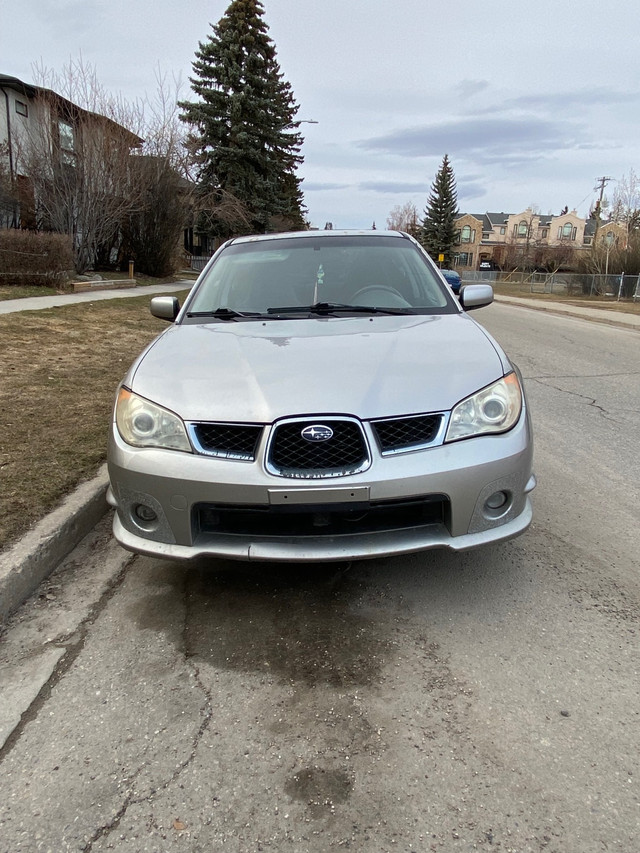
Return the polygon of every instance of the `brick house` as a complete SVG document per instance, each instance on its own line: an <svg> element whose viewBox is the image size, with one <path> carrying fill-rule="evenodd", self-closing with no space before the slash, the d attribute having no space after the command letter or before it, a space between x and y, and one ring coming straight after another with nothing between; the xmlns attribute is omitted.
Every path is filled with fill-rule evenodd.
<svg viewBox="0 0 640 853"><path fill-rule="evenodd" d="M461 270L477 270L482 261L490 261L500 266L516 266L525 263L533 267L543 262L545 258L555 256L564 264L571 265L574 251L579 251L590 245L589 221L578 216L575 210L557 215L540 213L530 208L517 213L489 212L482 214L463 214L456 219L457 239L455 244L454 266Z"/></svg>

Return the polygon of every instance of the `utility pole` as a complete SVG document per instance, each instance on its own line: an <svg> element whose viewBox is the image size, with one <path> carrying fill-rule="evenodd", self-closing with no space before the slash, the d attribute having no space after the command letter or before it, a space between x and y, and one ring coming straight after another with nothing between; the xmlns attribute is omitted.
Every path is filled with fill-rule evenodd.
<svg viewBox="0 0 640 853"><path fill-rule="evenodd" d="M593 248L595 249L598 231L600 223L600 212L605 188L608 182L609 182L613 179L609 176L603 176L596 179L597 183L593 191L599 191L599 197L595 209L595 228L593 240Z"/></svg>

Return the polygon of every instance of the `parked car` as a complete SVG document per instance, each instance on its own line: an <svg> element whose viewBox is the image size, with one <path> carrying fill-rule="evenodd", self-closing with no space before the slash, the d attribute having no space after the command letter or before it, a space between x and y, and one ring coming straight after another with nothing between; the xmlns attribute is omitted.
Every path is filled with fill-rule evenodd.
<svg viewBox="0 0 640 853"><path fill-rule="evenodd" d="M469 285L456 300L423 249L411 237L395 232L348 232L326 231L246 237L229 240L212 258L181 307L175 297L154 297L151 312L172 323L136 360L118 389L109 444L110 503L115 507L114 532L119 543L134 552L175 559L207 555L248 560L325 561L375 557L440 547L462 550L515 537L527 528L533 515L529 494L534 487L531 426L520 373L491 336L466 313L493 301L490 285Z"/></svg>
<svg viewBox="0 0 640 853"><path fill-rule="evenodd" d="M500 266L496 262L489 260L482 260L479 265L479 271L500 271Z"/></svg>
<svg viewBox="0 0 640 853"><path fill-rule="evenodd" d="M461 285L461 277L457 271L446 269L439 270L449 284L456 295L459 294Z"/></svg>

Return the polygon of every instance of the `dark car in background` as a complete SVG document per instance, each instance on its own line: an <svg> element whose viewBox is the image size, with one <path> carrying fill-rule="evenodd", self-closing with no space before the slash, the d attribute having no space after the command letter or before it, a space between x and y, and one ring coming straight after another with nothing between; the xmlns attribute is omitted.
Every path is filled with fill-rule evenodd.
<svg viewBox="0 0 640 853"><path fill-rule="evenodd" d="M453 270L445 269L441 269L440 271L456 295L459 294L460 289L461 285L461 278L458 272Z"/></svg>

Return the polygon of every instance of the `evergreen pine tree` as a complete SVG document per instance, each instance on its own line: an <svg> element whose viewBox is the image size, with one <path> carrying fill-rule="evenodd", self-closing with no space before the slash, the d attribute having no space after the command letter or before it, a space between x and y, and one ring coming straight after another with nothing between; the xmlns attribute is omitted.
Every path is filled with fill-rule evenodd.
<svg viewBox="0 0 640 853"><path fill-rule="evenodd" d="M191 126L190 140L199 165L198 178L200 190L209 201L204 230L215 236L226 237L236 233L263 233L277 227L304 228L300 182L295 169L304 159L299 153L303 140L295 118L298 108L289 83L284 80L276 56L276 51L263 18L264 10L259 0L234 0L205 42L200 42L193 66L194 75L190 80L197 101L180 103L181 118Z"/></svg>
<svg viewBox="0 0 640 853"><path fill-rule="evenodd" d="M440 254L444 254L444 267L451 267L453 258L453 248L456 238L456 229L455 220L458 215L457 198L457 193L454 174L446 153L432 185L421 229L420 240L432 258L437 262Z"/></svg>

